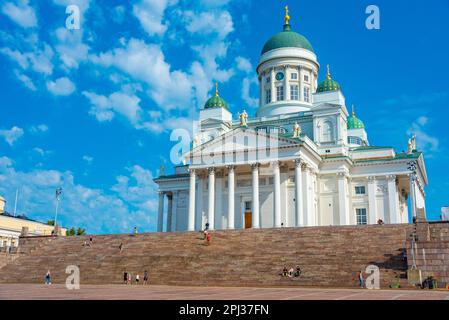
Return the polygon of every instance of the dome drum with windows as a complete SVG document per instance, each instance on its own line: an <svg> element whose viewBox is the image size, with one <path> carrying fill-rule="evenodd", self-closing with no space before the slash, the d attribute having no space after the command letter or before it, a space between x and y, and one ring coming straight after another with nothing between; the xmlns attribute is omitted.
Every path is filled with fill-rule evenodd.
<svg viewBox="0 0 449 320"><path fill-rule="evenodd" d="M228 109L228 106L225 100L219 96L218 91L218 83L216 83L215 86L215 93L213 97L209 98L206 102L204 106L204 109L208 109L221 108Z"/></svg>

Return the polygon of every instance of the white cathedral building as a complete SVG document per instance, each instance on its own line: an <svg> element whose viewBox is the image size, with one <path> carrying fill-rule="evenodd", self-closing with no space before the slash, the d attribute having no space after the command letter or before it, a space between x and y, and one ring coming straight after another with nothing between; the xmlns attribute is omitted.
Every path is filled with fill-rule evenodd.
<svg viewBox="0 0 449 320"><path fill-rule="evenodd" d="M216 88L215 95L208 100L199 114L199 133L195 136L190 152L184 156L187 164L176 167L173 175L162 175L154 180L159 186L158 232L203 230L207 222L211 230L258 228L329 226L385 223L390 224L409 223L409 214L415 218L418 208L425 212L425 187L428 183L423 154L417 150L414 136L409 140L407 152L398 153L391 147L370 145L364 124L353 112L349 115L344 95L338 82L332 79L328 66L325 80L317 84L320 66L312 46L306 38L292 30L287 8L283 30L269 39L264 45L257 68L259 87L259 106L255 118L249 118L245 111L233 116Z"/></svg>

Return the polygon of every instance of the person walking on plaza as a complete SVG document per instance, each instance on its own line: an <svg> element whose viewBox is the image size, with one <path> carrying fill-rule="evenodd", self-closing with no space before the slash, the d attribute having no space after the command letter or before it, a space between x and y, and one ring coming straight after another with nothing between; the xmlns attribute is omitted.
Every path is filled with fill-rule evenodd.
<svg viewBox="0 0 449 320"><path fill-rule="evenodd" d="M127 276L127 284L132 285L132 277L131 273L128 273Z"/></svg>
<svg viewBox="0 0 449 320"><path fill-rule="evenodd" d="M210 245L211 241L211 234L209 231L206 236L206 244L209 245Z"/></svg>
<svg viewBox="0 0 449 320"><path fill-rule="evenodd" d="M124 284L126 285L128 281L128 274L125 270L124 272L124 276L123 281L124 279Z"/></svg>
<svg viewBox="0 0 449 320"><path fill-rule="evenodd" d="M140 280L139 274L137 274L135 278L136 285L140 284L139 283L139 279Z"/></svg>
<svg viewBox="0 0 449 320"><path fill-rule="evenodd" d="M47 285L51 285L52 283L50 270L48 270L45 276L45 284Z"/></svg>
<svg viewBox="0 0 449 320"><path fill-rule="evenodd" d="M144 273L143 285L147 285L149 279L149 275L147 270L145 270Z"/></svg>
<svg viewBox="0 0 449 320"><path fill-rule="evenodd" d="M363 272L361 271L360 271L358 273L358 279L360 288L364 288L364 284L365 280L364 282Z"/></svg>
<svg viewBox="0 0 449 320"><path fill-rule="evenodd" d="M134 234L138 234L138 230L136 226L134 228Z"/></svg>
<svg viewBox="0 0 449 320"><path fill-rule="evenodd" d="M205 226L205 228L203 232L204 234L204 239L205 241L209 232L209 223L206 223Z"/></svg>

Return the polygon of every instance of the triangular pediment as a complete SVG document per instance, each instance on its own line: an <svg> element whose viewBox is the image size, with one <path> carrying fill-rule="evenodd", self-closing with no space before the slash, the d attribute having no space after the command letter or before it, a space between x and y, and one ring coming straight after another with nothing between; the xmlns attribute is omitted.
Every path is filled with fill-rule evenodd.
<svg viewBox="0 0 449 320"><path fill-rule="evenodd" d="M195 156L201 154L209 154L228 153L232 152L237 153L259 149L278 148L298 145L302 144L302 140L275 134L269 134L249 128L239 127L225 133L205 143L194 148L189 155Z"/></svg>

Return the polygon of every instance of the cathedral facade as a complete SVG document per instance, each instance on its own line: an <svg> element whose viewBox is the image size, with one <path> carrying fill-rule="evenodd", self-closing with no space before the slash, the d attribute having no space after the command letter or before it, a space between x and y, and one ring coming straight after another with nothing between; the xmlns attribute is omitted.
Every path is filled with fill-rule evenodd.
<svg viewBox="0 0 449 320"><path fill-rule="evenodd" d="M332 76L328 65L324 81L318 82L320 65L310 42L303 36L293 31L287 11L282 31L270 38L263 47L257 69L259 84L259 107L253 119L244 110L236 115L231 114L225 100L219 95L218 86L199 114L199 131L193 140L191 151L185 155L186 164L176 167L173 175L162 175L154 180L159 186L158 232L203 230L207 222L210 229L270 228L370 224L383 223L390 224L409 223L409 217L416 217L417 210L425 211L425 187L428 183L423 155L416 147L415 137L410 138L407 152L398 153L391 147L370 145L364 124L355 114L353 107L350 114L340 85Z"/></svg>

